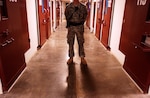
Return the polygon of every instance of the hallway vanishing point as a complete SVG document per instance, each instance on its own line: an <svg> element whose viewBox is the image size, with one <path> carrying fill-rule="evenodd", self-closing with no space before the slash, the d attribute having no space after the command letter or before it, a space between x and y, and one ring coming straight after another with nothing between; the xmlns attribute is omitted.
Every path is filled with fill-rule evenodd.
<svg viewBox="0 0 150 98"><path fill-rule="evenodd" d="M68 58L68 47L66 39L67 30L65 27L65 22L62 22L59 27L57 27L56 31L52 33L50 37L40 50L39 49L28 63L26 68L20 77L16 82L10 91L4 94L0 95L0 98L150 98L150 96L146 94L142 94L141 92L135 85L123 70L122 66L111 53L111 52L105 49L102 45L99 40L97 40L94 34L90 33L88 28L85 28L85 45L84 43L86 56L85 58L87 62L87 67L80 65L80 58L78 55L78 49L77 40L75 43L75 51L74 64L68 66L66 62Z"/></svg>

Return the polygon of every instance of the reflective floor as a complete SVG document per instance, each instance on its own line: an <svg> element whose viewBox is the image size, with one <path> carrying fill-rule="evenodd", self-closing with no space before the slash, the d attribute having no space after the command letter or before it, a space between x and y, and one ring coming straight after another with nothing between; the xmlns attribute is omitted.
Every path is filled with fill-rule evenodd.
<svg viewBox="0 0 150 98"><path fill-rule="evenodd" d="M123 70L121 65L111 53L105 49L92 33L90 33L88 28L85 28L85 45L84 43L86 56L85 58L87 62L87 66L80 65L80 58L78 55L78 46L76 41L75 46L75 51L74 64L68 66L66 62L68 58L68 46L66 41L66 37L67 31L65 27L65 23L62 23L50 37L42 48L36 52L36 53L27 65L26 69L19 79L15 84L10 91L5 94L1 95L0 94L0 98L150 98L150 96L143 94L139 90L130 79Z"/></svg>

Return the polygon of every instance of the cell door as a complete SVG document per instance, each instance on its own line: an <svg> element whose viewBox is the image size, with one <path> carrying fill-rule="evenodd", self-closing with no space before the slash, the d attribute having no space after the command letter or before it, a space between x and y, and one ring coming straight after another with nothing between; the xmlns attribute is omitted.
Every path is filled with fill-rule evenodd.
<svg viewBox="0 0 150 98"><path fill-rule="evenodd" d="M56 26L58 27L60 23L59 24L60 18L60 6L59 1L56 1Z"/></svg>
<svg viewBox="0 0 150 98"><path fill-rule="evenodd" d="M98 39L100 39L100 33L102 20L102 15L103 5L103 1L101 0L99 0L97 6L97 13L96 26L96 33L95 34Z"/></svg>
<svg viewBox="0 0 150 98"><path fill-rule="evenodd" d="M47 31L47 38L49 38L51 34L51 23L50 16L51 18L50 9L51 9L50 5L50 1L49 0L45 0L47 1L46 7L47 11L46 18L47 23L46 27Z"/></svg>
<svg viewBox="0 0 150 98"><path fill-rule="evenodd" d="M25 60L24 54L29 48L29 39L27 19L26 10L26 0L21 0L14 2L7 0L0 0L0 78L2 82L3 91L7 91L18 77L20 74L24 69L26 65Z"/></svg>
<svg viewBox="0 0 150 98"><path fill-rule="evenodd" d="M40 32L39 37L39 48L44 44L49 37L50 35L50 15L49 4L49 0L38 0L38 9L39 23L39 34Z"/></svg>
<svg viewBox="0 0 150 98"><path fill-rule="evenodd" d="M124 17L121 35L120 45L119 48L125 55L125 61L123 67L126 71L132 78L143 91L145 93L147 93L150 85L150 47L147 46L143 40L143 39L145 40L144 36L150 36L150 0L126 0L126 3Z"/></svg>
<svg viewBox="0 0 150 98"><path fill-rule="evenodd" d="M86 25L89 29L90 27L90 9L91 3L89 2L88 1L86 5L87 7L87 11L88 15L87 13Z"/></svg>
<svg viewBox="0 0 150 98"><path fill-rule="evenodd" d="M109 42L110 38L109 40L110 32L109 33L110 28L111 18L112 8L113 0L103 0L104 3L102 4L104 4L103 11L102 28L101 41L104 46L108 49L110 49L109 44Z"/></svg>

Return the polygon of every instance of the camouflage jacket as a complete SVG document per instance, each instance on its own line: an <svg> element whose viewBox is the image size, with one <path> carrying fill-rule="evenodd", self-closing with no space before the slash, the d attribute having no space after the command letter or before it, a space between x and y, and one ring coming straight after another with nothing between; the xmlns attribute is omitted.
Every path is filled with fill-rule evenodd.
<svg viewBox="0 0 150 98"><path fill-rule="evenodd" d="M86 6L80 3L77 5L73 5L75 4L72 3L68 4L65 10L65 14L67 22L76 23L83 23L83 25L85 21L87 16L87 11Z"/></svg>

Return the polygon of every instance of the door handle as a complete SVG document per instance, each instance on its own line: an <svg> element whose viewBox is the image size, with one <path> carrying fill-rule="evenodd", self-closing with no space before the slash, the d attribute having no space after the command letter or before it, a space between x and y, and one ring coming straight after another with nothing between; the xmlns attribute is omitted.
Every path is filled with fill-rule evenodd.
<svg viewBox="0 0 150 98"><path fill-rule="evenodd" d="M8 44L13 42L13 40L9 39L5 41L8 43Z"/></svg>
<svg viewBox="0 0 150 98"><path fill-rule="evenodd" d="M106 22L107 21L103 20L102 21L103 26L106 26Z"/></svg>
<svg viewBox="0 0 150 98"><path fill-rule="evenodd" d="M101 19L98 19L97 22L100 23L101 23Z"/></svg>
<svg viewBox="0 0 150 98"><path fill-rule="evenodd" d="M9 44L13 42L14 40L15 39L11 37L11 38L6 40L7 43Z"/></svg>
<svg viewBox="0 0 150 98"><path fill-rule="evenodd" d="M11 37L11 38L6 40L2 43L0 43L0 46L3 47L4 47L9 44L13 42L14 40L15 39Z"/></svg>
<svg viewBox="0 0 150 98"><path fill-rule="evenodd" d="M9 43L5 42L3 43L1 43L1 47L3 47L7 45Z"/></svg>
<svg viewBox="0 0 150 98"><path fill-rule="evenodd" d="M43 23L44 25L48 22L47 21L46 19L43 19Z"/></svg>

